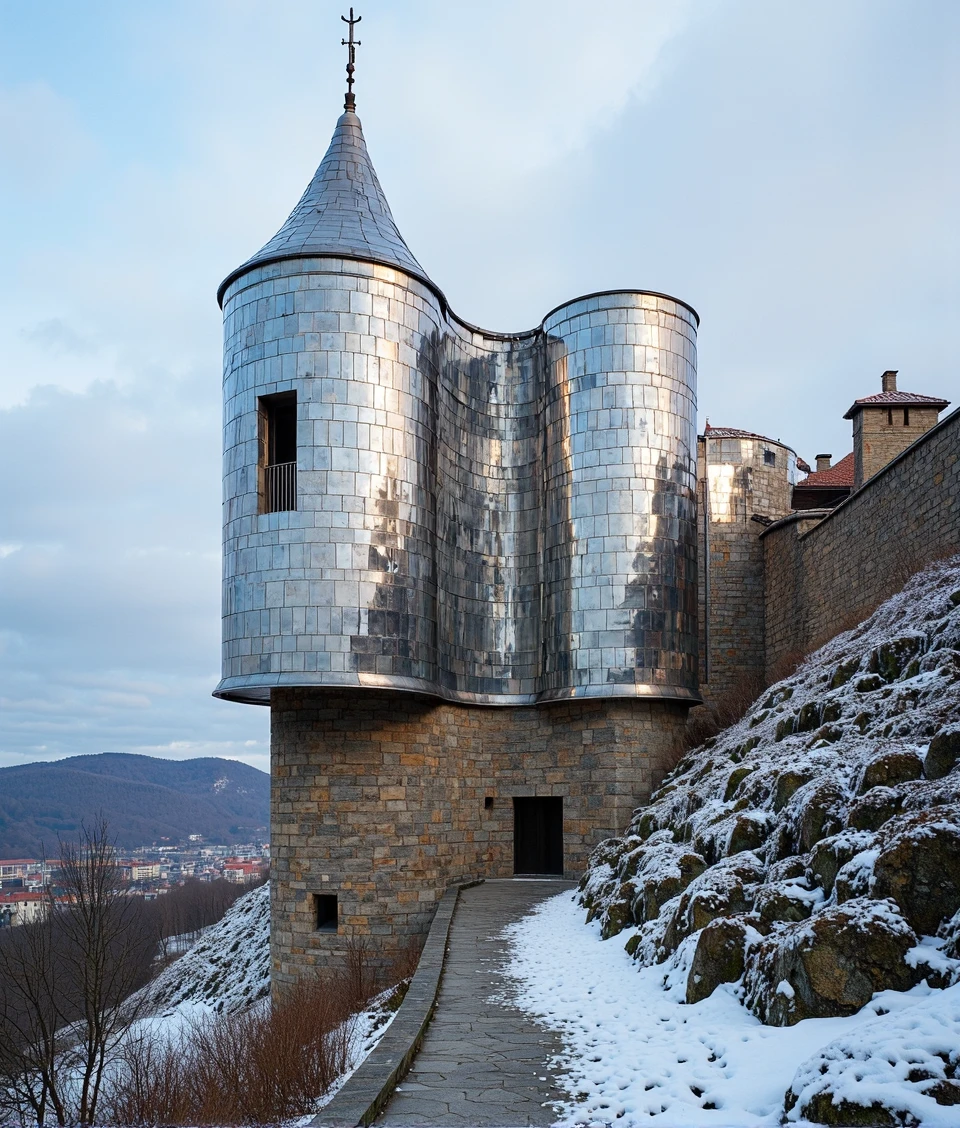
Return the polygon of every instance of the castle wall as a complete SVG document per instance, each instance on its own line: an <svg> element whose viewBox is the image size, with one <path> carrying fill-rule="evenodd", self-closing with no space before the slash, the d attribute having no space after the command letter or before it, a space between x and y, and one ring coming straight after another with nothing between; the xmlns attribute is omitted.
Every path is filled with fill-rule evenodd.
<svg viewBox="0 0 960 1128"><path fill-rule="evenodd" d="M766 570L765 625L767 674L773 676L789 656L803 654L865 617L878 604L900 589L910 576L930 560L960 551L960 411L953 412L875 475L869 482L819 522L813 514L800 520L790 518L767 529L762 536Z"/></svg>
<svg viewBox="0 0 960 1128"><path fill-rule="evenodd" d="M272 952L274 985L281 985L343 958L351 939L364 937L384 953L424 934L447 884L477 877L503 877L513 874L513 797L558 796L563 798L564 865L567 876L579 876L590 850L603 838L623 832L635 807L646 801L668 767L676 739L685 722L686 706L657 700L578 701L538 707L488 708L451 704L424 697L383 692L275 689L272 707ZM341 910L338 934L315 930L314 894L337 894Z"/></svg>

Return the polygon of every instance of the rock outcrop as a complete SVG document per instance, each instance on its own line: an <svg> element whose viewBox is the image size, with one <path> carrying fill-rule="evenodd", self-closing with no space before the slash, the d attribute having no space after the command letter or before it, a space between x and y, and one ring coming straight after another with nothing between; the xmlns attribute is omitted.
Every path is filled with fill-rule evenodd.
<svg viewBox="0 0 960 1128"><path fill-rule="evenodd" d="M905 991L922 982L941 990L960 979L960 603L960 557L928 568L857 628L838 637L807 660L794 675L766 690L740 723L686 755L647 807L637 812L626 836L601 843L581 884L581 902L601 923L603 937L621 942L641 965L664 963L687 972L687 1000L704 1000L720 983L735 983L746 1005L766 1023L786 1026L804 1018L848 1015L863 1008L878 991ZM823 1089L795 1099L796 1108L820 1109ZM952 1099L954 1077L936 1077L943 1100ZM829 1123L883 1123L875 1109L873 1121L835 1120ZM859 1107L837 1115L860 1116Z"/></svg>

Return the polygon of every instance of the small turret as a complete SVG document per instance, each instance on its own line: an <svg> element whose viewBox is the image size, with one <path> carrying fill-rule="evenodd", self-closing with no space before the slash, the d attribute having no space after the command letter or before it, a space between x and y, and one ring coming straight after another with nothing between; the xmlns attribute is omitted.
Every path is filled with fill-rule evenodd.
<svg viewBox="0 0 960 1128"><path fill-rule="evenodd" d="M843 417L853 422L854 456L854 488L858 489L870 478L938 422L939 412L950 405L948 400L897 390L897 370L886 370L882 375L882 389L880 393L856 400Z"/></svg>

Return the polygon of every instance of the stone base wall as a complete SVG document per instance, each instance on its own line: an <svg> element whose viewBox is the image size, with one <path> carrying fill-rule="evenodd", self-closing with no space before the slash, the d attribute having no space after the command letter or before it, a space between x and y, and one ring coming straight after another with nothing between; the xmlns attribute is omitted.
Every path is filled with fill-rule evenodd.
<svg viewBox="0 0 960 1128"><path fill-rule="evenodd" d="M492 708L460 706L390 692L274 689L271 700L272 792L272 967L275 988L338 961L359 938L385 955L426 933L438 900L449 883L481 877L501 877L513 874L513 797L563 797L564 875L578 877L592 848L604 838L623 832L635 808L644 802L669 768L688 707L668 702L635 700L574 702L538 707ZM314 897L335 893L339 907L338 932L317 931Z"/></svg>
<svg viewBox="0 0 960 1128"><path fill-rule="evenodd" d="M771 678L791 655L800 656L865 618L878 604L899 590L910 576L934 559L960 552L960 411L955 411L886 466L852 496L812 527L810 517L785 520L764 531L766 668Z"/></svg>

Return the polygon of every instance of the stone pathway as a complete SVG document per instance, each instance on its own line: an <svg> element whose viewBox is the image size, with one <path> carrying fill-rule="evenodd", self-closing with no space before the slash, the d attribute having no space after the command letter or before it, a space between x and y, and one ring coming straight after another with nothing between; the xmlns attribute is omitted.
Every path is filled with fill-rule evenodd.
<svg viewBox="0 0 960 1128"><path fill-rule="evenodd" d="M540 901L572 887L572 883L546 879L491 880L461 893L451 927L448 954L437 1008L412 1068L375 1124L395 1128L468 1128L546 1126L553 1122L551 1102L559 1096L545 1062L562 1047L557 1036L536 1026L524 1013L512 1006L490 1000L510 987L498 971L507 953L506 941L495 939L505 925L523 916Z"/></svg>

